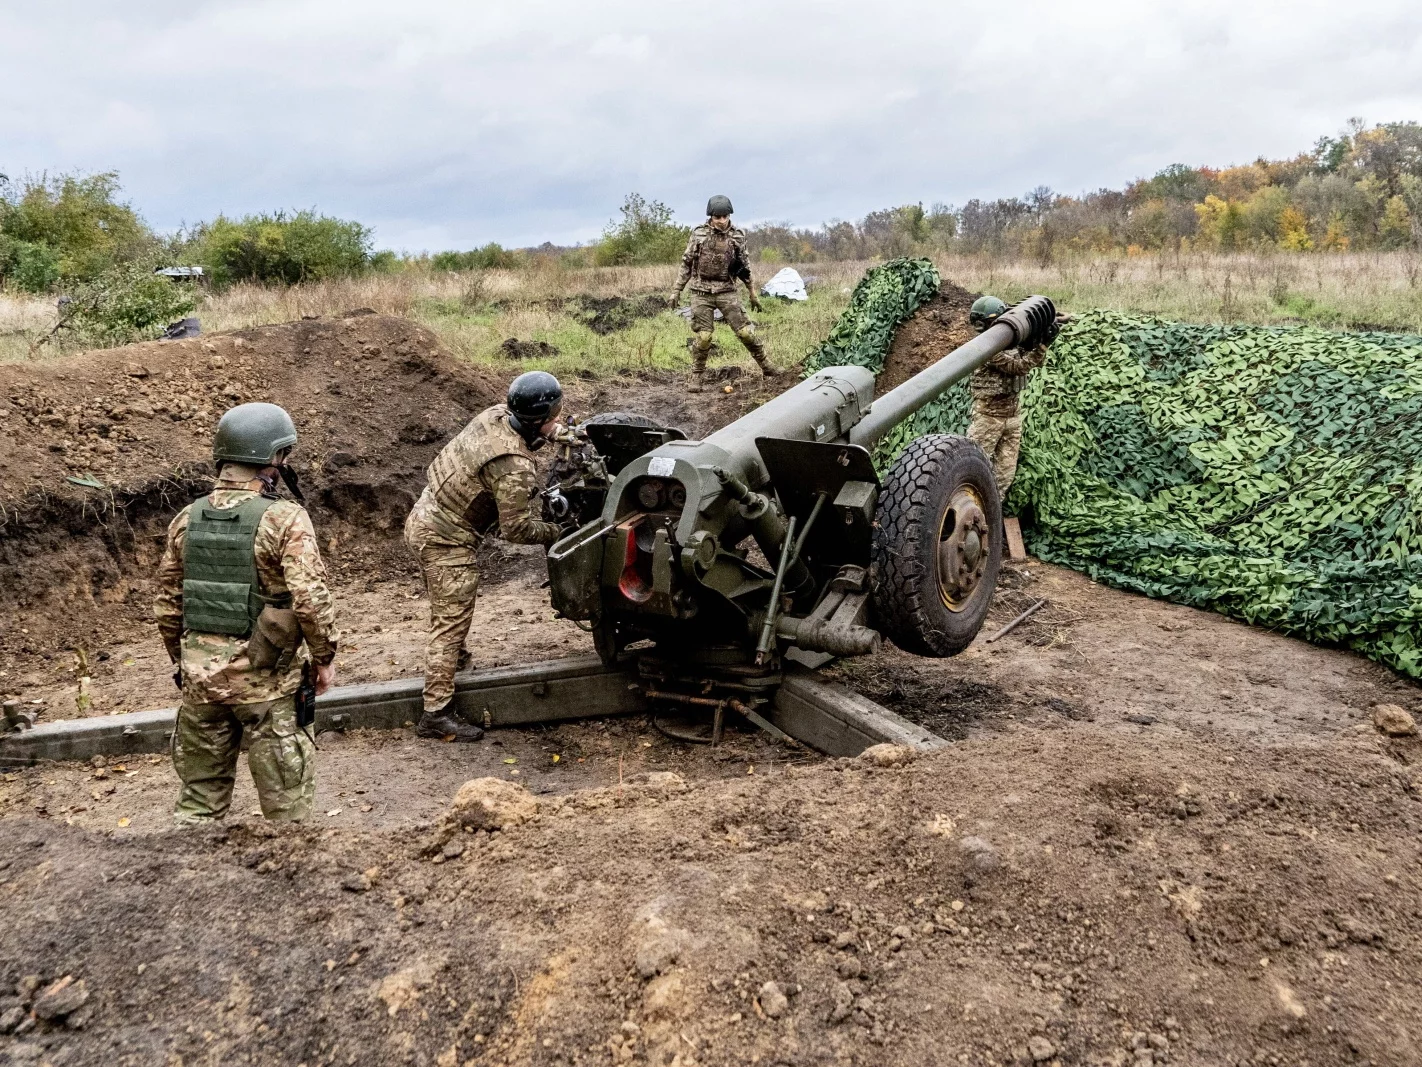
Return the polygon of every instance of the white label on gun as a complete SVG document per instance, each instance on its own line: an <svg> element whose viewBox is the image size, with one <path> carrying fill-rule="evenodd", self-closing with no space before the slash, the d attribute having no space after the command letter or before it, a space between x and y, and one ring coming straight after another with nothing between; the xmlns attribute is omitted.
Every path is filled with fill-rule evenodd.
<svg viewBox="0 0 1422 1067"><path fill-rule="evenodd" d="M649 461L648 474L655 477L668 477L674 475L675 461L670 457L654 457Z"/></svg>

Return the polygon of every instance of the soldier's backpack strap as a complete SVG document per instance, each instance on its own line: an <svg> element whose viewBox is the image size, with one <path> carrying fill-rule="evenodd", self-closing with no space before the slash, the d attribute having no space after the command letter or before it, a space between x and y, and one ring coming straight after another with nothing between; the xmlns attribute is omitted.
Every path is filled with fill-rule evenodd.
<svg viewBox="0 0 1422 1067"><path fill-rule="evenodd" d="M262 595L255 557L255 537L263 514L277 500L266 496L256 496L230 509L218 509L205 497L192 504L185 536L184 553L183 609L185 630L245 637L250 635L258 615L267 603L289 606L290 595L273 598Z"/></svg>

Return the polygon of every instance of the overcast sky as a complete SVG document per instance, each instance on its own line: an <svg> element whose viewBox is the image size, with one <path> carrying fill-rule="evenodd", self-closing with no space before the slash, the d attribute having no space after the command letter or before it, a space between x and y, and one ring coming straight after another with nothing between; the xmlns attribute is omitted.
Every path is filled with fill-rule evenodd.
<svg viewBox="0 0 1422 1067"><path fill-rule="evenodd" d="M444 0L122 0L0 0L0 173L118 169L126 194L151 224L164 229L224 214L309 206L374 226L380 246L412 251L595 238L630 190L667 202L684 222L697 220L710 193L731 195L741 224L777 219L812 225L889 205L1015 195L1042 183L1064 193L1117 185L1175 162L1222 164L1295 154L1356 115L1375 122L1422 118L1422 2L1412 0L1265 3L1237 0L959 3L955 0L725 0L717 5L637 0Z"/></svg>

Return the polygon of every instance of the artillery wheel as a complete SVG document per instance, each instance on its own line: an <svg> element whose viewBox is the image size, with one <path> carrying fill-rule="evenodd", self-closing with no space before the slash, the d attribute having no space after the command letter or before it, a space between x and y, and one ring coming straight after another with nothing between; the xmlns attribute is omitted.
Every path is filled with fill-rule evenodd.
<svg viewBox="0 0 1422 1067"><path fill-rule="evenodd" d="M985 619L992 600L1002 554L1002 519L999 495L989 461L977 445L962 435L932 434L918 438L905 449L885 478L875 523L873 605L880 628L900 648L919 655L943 657L961 652L973 641Z"/></svg>
<svg viewBox="0 0 1422 1067"><path fill-rule="evenodd" d="M627 425L648 428L657 428L660 424L650 417L635 412L621 411L613 411L594 415L582 421L581 425Z"/></svg>

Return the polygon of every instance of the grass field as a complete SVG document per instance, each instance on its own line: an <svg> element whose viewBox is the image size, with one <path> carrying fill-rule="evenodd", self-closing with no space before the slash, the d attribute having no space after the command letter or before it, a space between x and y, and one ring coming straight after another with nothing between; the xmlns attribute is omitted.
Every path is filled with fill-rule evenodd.
<svg viewBox="0 0 1422 1067"><path fill-rule="evenodd" d="M557 354L516 361L522 367L602 375L626 368L681 368L689 365L686 322L669 310L630 319L625 327L600 334L588 324L593 301L665 294L675 280L675 266L565 269L553 265L530 270L451 273L412 271L287 288L240 286L205 297L197 313L210 333L365 307L411 318L435 330L451 350L472 361L502 366L510 362L501 347L508 339L549 344ZM937 259L942 275L974 291L993 292L1011 301L1034 292L1050 296L1065 310L1107 307L1190 321L1232 321L1263 324L1303 322L1335 328L1383 328L1422 333L1422 256L1408 252L1372 254L1238 255L1201 254L1098 258L1045 265L980 257L946 256ZM774 365L794 366L825 336L869 262L815 263L799 268L811 281L809 302L795 305L766 299L764 312L755 316ZM54 321L52 300L0 295L0 360L29 359L30 345ZM718 328L719 362L750 363L729 330Z"/></svg>

